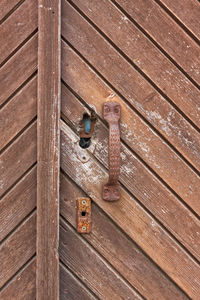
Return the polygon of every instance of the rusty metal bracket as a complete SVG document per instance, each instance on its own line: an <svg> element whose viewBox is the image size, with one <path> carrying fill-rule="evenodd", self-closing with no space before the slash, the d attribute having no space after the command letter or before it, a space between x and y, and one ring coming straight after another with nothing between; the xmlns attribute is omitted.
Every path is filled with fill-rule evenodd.
<svg viewBox="0 0 200 300"><path fill-rule="evenodd" d="M119 175L120 171L120 137L119 122L121 113L120 104L119 104L115 102L105 102L103 108L103 115L104 119L108 122L109 126L109 145L108 149L109 155L109 178L108 183L103 186L103 200L110 201L115 201L120 199L120 186L118 182Z"/></svg>
<svg viewBox="0 0 200 300"><path fill-rule="evenodd" d="M89 233L91 230L91 199L89 198L82 197L77 200L77 232L82 233Z"/></svg>

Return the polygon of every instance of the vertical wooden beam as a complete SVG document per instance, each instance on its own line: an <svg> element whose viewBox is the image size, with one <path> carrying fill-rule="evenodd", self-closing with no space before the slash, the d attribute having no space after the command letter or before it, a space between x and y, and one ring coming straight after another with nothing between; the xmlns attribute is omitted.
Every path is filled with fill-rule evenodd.
<svg viewBox="0 0 200 300"><path fill-rule="evenodd" d="M59 261L58 257L59 229L59 133L60 105L60 0L38 0L38 7L39 12L38 25L39 30L38 51L38 129L37 133L38 147L37 188L37 252L36 290L37 300L54 300L59 299Z"/></svg>

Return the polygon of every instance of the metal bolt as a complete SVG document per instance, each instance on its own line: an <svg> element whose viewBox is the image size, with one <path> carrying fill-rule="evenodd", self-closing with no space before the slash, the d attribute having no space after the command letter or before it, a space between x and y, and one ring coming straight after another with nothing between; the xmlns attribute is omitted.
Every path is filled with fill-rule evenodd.
<svg viewBox="0 0 200 300"><path fill-rule="evenodd" d="M86 205L86 200L82 200L82 205Z"/></svg>
<svg viewBox="0 0 200 300"><path fill-rule="evenodd" d="M86 226L82 226L82 231L86 231Z"/></svg>

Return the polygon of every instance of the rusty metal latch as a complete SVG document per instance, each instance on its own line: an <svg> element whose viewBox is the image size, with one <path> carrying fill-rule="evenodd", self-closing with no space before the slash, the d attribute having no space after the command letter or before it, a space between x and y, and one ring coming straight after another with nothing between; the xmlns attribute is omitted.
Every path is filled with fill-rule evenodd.
<svg viewBox="0 0 200 300"><path fill-rule="evenodd" d="M120 186L118 181L119 177L120 169L120 136L119 123L121 112L120 106L118 103L114 102L105 102L103 108L103 115L104 119L108 122L109 126L109 145L108 149L109 155L109 179L107 183L103 187L103 200L110 201L115 201L120 199Z"/></svg>
<svg viewBox="0 0 200 300"><path fill-rule="evenodd" d="M82 233L89 233L91 230L91 200L90 198L82 197L77 200L77 232Z"/></svg>

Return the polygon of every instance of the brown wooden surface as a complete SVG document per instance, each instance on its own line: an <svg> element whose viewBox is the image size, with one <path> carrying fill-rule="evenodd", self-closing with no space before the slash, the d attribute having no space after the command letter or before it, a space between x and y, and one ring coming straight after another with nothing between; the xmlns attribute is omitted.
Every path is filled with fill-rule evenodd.
<svg viewBox="0 0 200 300"><path fill-rule="evenodd" d="M59 267L58 250L59 210L59 129L60 107L60 14L60 1L54 1L42 0L38 2L39 17L38 18L39 31L38 44L38 99L37 146L37 159L38 163L37 172L37 257L36 280L36 299L42 299L55 300L59 298Z"/></svg>
<svg viewBox="0 0 200 300"><path fill-rule="evenodd" d="M37 34L35 34L30 40L3 65L0 70L0 87L1 91L0 98L0 104L2 104L11 97L14 92L32 75L34 74L37 68Z"/></svg>
<svg viewBox="0 0 200 300"><path fill-rule="evenodd" d="M182 1L180 0L175 1L171 0L159 0L158 3L162 3L179 21L199 39L200 39L200 17L199 19L200 13L200 8L199 1L187 0Z"/></svg>
<svg viewBox="0 0 200 300"><path fill-rule="evenodd" d="M187 293L195 299L197 299L199 288L199 282L197 279L200 273L200 267L198 263L194 261L192 257L177 243L161 225L142 208L126 190L122 189L121 191L122 195L120 201L112 205L107 203L101 199L101 191L102 185L106 180L107 174L91 156L93 155L78 147L78 138L66 124L62 123L61 132L61 166L66 173L113 219L147 254ZM83 165L79 162L85 157ZM193 276L191 278L190 273L192 269Z"/></svg>
<svg viewBox="0 0 200 300"><path fill-rule="evenodd" d="M200 248L198 231L200 231L200 223L198 219L190 213L166 187L144 166L131 152L123 143L121 146L121 155L122 159L121 164L121 171L120 182L161 222L182 244L186 246L197 259L200 259L200 255L199 248ZM70 124L73 124L75 129L77 126L77 115L82 115L88 111L66 87L62 84L62 108L63 118L70 121ZM108 141L108 130L99 119L97 127L98 127L95 131L96 135L95 140L95 144L92 151L99 160L104 166L108 167L108 153L107 149ZM179 216L178 218L174 218L174 215ZM182 225L184 221L185 223L184 228Z"/></svg>
<svg viewBox="0 0 200 300"><path fill-rule="evenodd" d="M199 53L199 48L196 42L188 36L182 28L153 0L147 0L149 1L141 0L134 1L134 5L130 5L130 0L111 0L116 3L132 18L151 37L155 43L159 45L162 49L175 63L179 65L181 69L185 72L194 80L199 84L200 82L199 70L200 66ZM185 10L185 1L183 1L184 8Z"/></svg>
<svg viewBox="0 0 200 300"><path fill-rule="evenodd" d="M127 84L130 88L127 97L128 101L155 126L169 139L173 135L175 139L173 142L177 145L181 144L178 140L176 129L170 121L170 112L174 108L165 101L162 97L168 98L184 112L197 126L200 125L200 116L197 108L200 98L198 90L181 72L177 67L173 65L157 47L129 20L127 19L125 15L116 8L110 1L104 0L100 2L97 0L93 1L91 0L83 1L75 0L73 1L107 37L111 39L114 44L130 59L136 69L139 67L140 72L144 72L150 82L156 84L155 88L150 87L145 81L137 71L134 72L130 66L121 60L123 65L126 65L126 78ZM63 3L63 31L67 29L68 24L64 18L73 18L70 7ZM176 112L176 121L179 125L183 119ZM156 107L159 107L159 114L155 115ZM159 94L156 89L160 89L164 95ZM119 88L128 89L124 84ZM101 14L98 13L101 8ZM134 79L134 87L133 84L133 77ZM138 81L138 86L135 82ZM183 131L187 129L182 128Z"/></svg>
<svg viewBox="0 0 200 300"><path fill-rule="evenodd" d="M3 197L0 202L0 241L2 241L12 230L16 228L19 223L36 207L36 167L35 167L27 174L14 186L12 190Z"/></svg>
<svg viewBox="0 0 200 300"><path fill-rule="evenodd" d="M26 171L28 169L35 164L36 160L36 124L35 122L21 134L1 155L1 168L0 181L1 179L0 195L4 194L8 188L9 188L16 182L18 178L22 176Z"/></svg>
<svg viewBox="0 0 200 300"><path fill-rule="evenodd" d="M0 187L1 191L0 208L0 259L1 263L0 282L0 299L35 299L35 264L34 260L36 249L36 136L36 113L37 91L37 4L37 0L29 0L21 1L17 0L5 1L0 1L0 21L1 27L0 38L1 42L0 49L0 87L1 91L0 100L1 105L0 118L0 130L1 140L0 145L1 169Z"/></svg>
<svg viewBox="0 0 200 300"><path fill-rule="evenodd" d="M60 239L62 257L67 256L62 262L68 271L73 273L77 280L77 289L84 281L89 290L96 294L99 299L105 298L101 293L102 287L97 287L98 292L94 291L88 270L87 259L81 253L74 257L81 248L81 238L93 250L109 263L119 275L145 299L198 299L200 290L200 266L199 237L200 233L199 210L200 181L199 177L200 165L200 142L199 127L200 95L198 87L199 79L199 49L194 24L198 24L196 9L199 5L189 0L181 2L181 12L177 3L167 0L132 1L128 0L108 0L96 1L62 0L62 76L61 167L63 174L61 178L61 229L64 225ZM108 125L103 121L102 108L105 101L117 101L121 106L121 167L120 180L122 196L118 203L105 203L102 199L102 187L108 177ZM92 200L92 232L88 235L80 236L80 242L75 231L76 225L76 199L81 196L89 196ZM80 122L84 113L90 114L93 109L96 113L97 120L91 142L91 146L86 150L79 148L79 138ZM76 245L69 254L70 240L65 247L64 242L68 238ZM108 293L106 299L114 299ZM98 274L95 269L93 277ZM69 231L71 238L67 235Z"/></svg>
<svg viewBox="0 0 200 300"><path fill-rule="evenodd" d="M32 215L27 218L15 232L4 241L0 246L1 267L0 282L0 287L2 287L8 280L11 277L35 254L36 232L36 214L35 211Z"/></svg>
<svg viewBox="0 0 200 300"><path fill-rule="evenodd" d="M35 299L35 292L36 294L35 287L35 278L36 266L35 259L33 259L22 269L2 291L0 294L1 299L5 300L9 300L13 299L18 300L26 300L31 299L29 300Z"/></svg>
<svg viewBox="0 0 200 300"><path fill-rule="evenodd" d="M26 40L29 35L33 33L33 32L37 27L37 0L26 0L5 22L1 25L0 40L2 41L6 39L6 43L0 43L0 64L7 58L8 54L13 52L18 46Z"/></svg>
<svg viewBox="0 0 200 300"><path fill-rule="evenodd" d="M28 124L33 120L36 115L37 90L37 77L35 77L23 87L2 109L0 113L0 137L1 135L0 144L0 150L4 147Z"/></svg>
<svg viewBox="0 0 200 300"><path fill-rule="evenodd" d="M62 220L60 230L60 258L63 263L68 264L71 270L77 273L87 287L88 286L92 291L95 294L102 299L120 299L124 298L135 299L142 299L123 279L120 275L116 273L113 269L90 245L86 243L81 236L77 234L73 228L63 221Z"/></svg>
<svg viewBox="0 0 200 300"><path fill-rule="evenodd" d="M107 100L110 95L113 95L112 100L118 101L120 103L122 111L121 124L121 137L127 145L133 149L149 166L156 173L180 196L192 208L199 214L199 177L160 137L157 133L150 128L131 108L106 85L107 84L93 72L87 66L66 44L63 44L62 53L62 76L66 83L71 86L74 90L80 94L79 96L94 106L100 115L102 111L102 102ZM78 80L80 72L85 75L79 80ZM195 143L190 143L199 147L199 142ZM68 62L66 62L66 58L68 58ZM199 152L197 150L197 157Z"/></svg>
<svg viewBox="0 0 200 300"><path fill-rule="evenodd" d="M18 6L23 0L22 1L18 0L11 0L9 1L5 0L1 0L0 5L0 21L2 22L5 17L6 19L6 16L9 16L13 11L14 10L18 7Z"/></svg>
<svg viewBox="0 0 200 300"><path fill-rule="evenodd" d="M141 295L147 299L174 299L188 299L165 275L158 270L156 266L149 258L145 256L139 248L118 228L115 225L103 212L98 206L93 203L92 209L93 217L93 223L91 235L85 235L84 237L102 256L106 258L109 263L121 274L123 275L125 279L139 291ZM72 200L85 195L84 193L68 179L63 175L61 175L61 212L63 217L75 228L76 226L76 203ZM63 285L62 290L65 289Z"/></svg>
<svg viewBox="0 0 200 300"><path fill-rule="evenodd" d="M79 299L84 300L97 300L97 298L91 294L92 293L88 291L83 283L79 283L81 282L62 264L60 266L60 300L75 300Z"/></svg>
<svg viewBox="0 0 200 300"><path fill-rule="evenodd" d="M0 258L1 262L0 283L0 299L51 299L83 300L88 299L132 299L161 300L190 299L199 300L200 288L200 207L199 203L200 187L200 99L199 86L200 80L199 19L200 5L198 0L101 0L44 0L1 0L0 5L0 109ZM122 193L121 199L115 203L107 203L102 200L102 187L108 178L108 127L102 116L103 102L116 101L121 105L122 114L120 123L121 139L121 170L119 179ZM76 232L77 197L90 197L92 202L92 230L90 234L83 235ZM96 122L89 149L79 148L80 123L84 113L96 112ZM59 120L61 127L60 243L60 283L59 278L58 236L59 189ZM61 121L60 116L60 64L62 69ZM62 60L60 63L60 24L62 24ZM39 14L39 75L37 74L38 62L38 10ZM60 18L60 2L62 2L62 17ZM36 228L38 233L36 257Z"/></svg>

